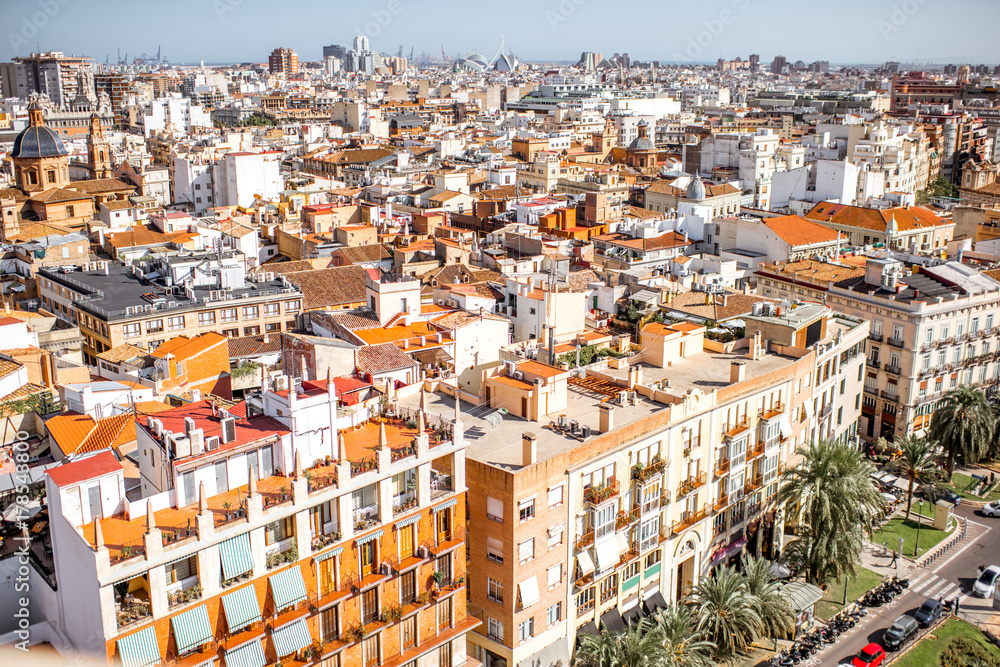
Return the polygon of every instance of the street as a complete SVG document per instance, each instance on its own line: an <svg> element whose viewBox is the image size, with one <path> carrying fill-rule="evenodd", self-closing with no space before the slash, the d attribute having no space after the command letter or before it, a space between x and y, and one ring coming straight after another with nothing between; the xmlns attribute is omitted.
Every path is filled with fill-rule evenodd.
<svg viewBox="0 0 1000 667"><path fill-rule="evenodd" d="M969 520L968 532L965 538L948 552L926 568L916 568L906 572L906 564L900 561L899 576L910 579L910 587L889 604L868 609L868 615L860 620L859 624L816 655L813 659L799 664L824 665L849 664L854 655L870 642L881 643L883 632L901 615L915 612L927 598L954 599L957 594L960 598L960 610L965 613L988 612L992 609L992 601L970 596L979 565L1000 564L1000 524L1000 519L987 518L976 514L976 509L960 504L954 514Z"/></svg>

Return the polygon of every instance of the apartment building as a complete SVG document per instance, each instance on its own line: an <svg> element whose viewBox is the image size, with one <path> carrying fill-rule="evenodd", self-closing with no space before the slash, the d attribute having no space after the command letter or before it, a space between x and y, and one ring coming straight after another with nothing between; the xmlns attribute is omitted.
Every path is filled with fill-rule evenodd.
<svg viewBox="0 0 1000 667"><path fill-rule="evenodd" d="M978 386L992 394L1000 384L1000 339L1000 282L958 262L928 262L907 267L892 255L870 256L863 268L809 260L762 267L757 272L757 293L767 297L817 302L871 322L862 404L861 437L866 441L925 432L934 411L947 392L962 385Z"/></svg>
<svg viewBox="0 0 1000 667"><path fill-rule="evenodd" d="M451 667L466 665L466 633L479 622L466 613L464 436L460 421L439 420L434 429L421 411L414 429L399 415L372 417L380 402L377 395L348 411L338 404L333 381L292 381L283 375L262 395L263 413L243 419L205 400L161 413L136 425L144 496L135 502L125 498L122 466L108 450L54 470L46 481L51 504L52 539L58 580L74 586L60 586L46 615L77 649L128 665L285 665Z"/></svg>
<svg viewBox="0 0 1000 667"><path fill-rule="evenodd" d="M192 276L195 285L181 281L168 285L157 270L145 272L136 263L128 266L106 261L53 269L40 269L37 273L38 294L44 306L62 318L77 324L84 336L84 358L87 364L96 365L97 355L125 342L152 350L171 337L214 332L230 337L255 335L291 330L296 327L296 318L302 309L302 293L282 277L265 274L243 280L242 265L219 269L219 275ZM180 262L174 256L167 264Z"/></svg>
<svg viewBox="0 0 1000 667"><path fill-rule="evenodd" d="M463 405L462 423L485 436L470 441L467 456L470 596L471 612L484 622L468 635L470 656L489 667L569 664L579 634L597 632L601 623L612 631L683 596L711 567L734 560L744 551L774 557L783 546L783 521L774 503L778 474L798 446L816 437L850 437L860 414L860 380L841 385L840 379L860 377L868 324L818 306L804 306L787 313L776 311L745 317L750 338L726 344L705 340L705 326L649 324L642 332L645 350L659 349L632 367L594 369L561 385L566 397L545 417L531 423L505 415L501 409ZM431 413L450 410L452 400L437 393L427 406ZM531 382L517 378L521 365L511 364L509 382Z"/></svg>
<svg viewBox="0 0 1000 667"><path fill-rule="evenodd" d="M926 252L945 249L949 240L954 238L955 226L952 220L940 217L928 209L916 206L895 207L880 209L846 205L824 201L811 208L803 217L841 233L846 244L854 246L876 246L912 252Z"/></svg>

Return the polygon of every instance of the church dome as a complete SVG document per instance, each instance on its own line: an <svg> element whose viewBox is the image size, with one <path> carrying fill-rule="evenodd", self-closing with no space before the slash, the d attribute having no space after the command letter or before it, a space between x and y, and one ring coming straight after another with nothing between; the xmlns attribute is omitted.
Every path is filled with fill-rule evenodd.
<svg viewBox="0 0 1000 667"><path fill-rule="evenodd" d="M36 102L32 102L28 108L31 124L17 136L14 142L11 158L40 158L66 156L68 152L57 134L43 124L41 106Z"/></svg>
<svg viewBox="0 0 1000 667"><path fill-rule="evenodd" d="M706 199L706 192L705 187L701 179L696 176L694 176L687 188L685 198L689 200L700 201Z"/></svg>
<svg viewBox="0 0 1000 667"><path fill-rule="evenodd" d="M628 145L628 150L656 150L654 143L647 137L643 136L635 139Z"/></svg>

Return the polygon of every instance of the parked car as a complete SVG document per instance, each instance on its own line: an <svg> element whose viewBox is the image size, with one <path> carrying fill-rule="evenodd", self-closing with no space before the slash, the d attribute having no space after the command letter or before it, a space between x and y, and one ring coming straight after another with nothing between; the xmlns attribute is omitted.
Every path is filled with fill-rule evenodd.
<svg viewBox="0 0 1000 667"><path fill-rule="evenodd" d="M898 618L885 632L883 636L882 643L887 650L895 650L899 648L912 638L920 628L917 619L907 613Z"/></svg>
<svg viewBox="0 0 1000 667"><path fill-rule="evenodd" d="M987 598L993 596L995 592L997 584L997 580L1000 575L1000 566L995 565L991 565L984 570L979 576L973 586L973 594L979 597Z"/></svg>
<svg viewBox="0 0 1000 667"><path fill-rule="evenodd" d="M923 627L927 627L936 621L940 617L943 612L943 603L938 599L931 598L926 600L920 608L916 611L914 615L919 624Z"/></svg>
<svg viewBox="0 0 1000 667"><path fill-rule="evenodd" d="M926 485L921 488L920 495L931 503L935 503L939 500L945 500L955 505L961 504L961 496L952 490L944 487L938 486Z"/></svg>
<svg viewBox="0 0 1000 667"><path fill-rule="evenodd" d="M982 510L983 514L988 517L995 517L1000 516L1000 500L987 503L983 505Z"/></svg>
<svg viewBox="0 0 1000 667"><path fill-rule="evenodd" d="M876 643L871 643L866 646L852 659L852 667L879 667L885 660L886 654L882 646Z"/></svg>

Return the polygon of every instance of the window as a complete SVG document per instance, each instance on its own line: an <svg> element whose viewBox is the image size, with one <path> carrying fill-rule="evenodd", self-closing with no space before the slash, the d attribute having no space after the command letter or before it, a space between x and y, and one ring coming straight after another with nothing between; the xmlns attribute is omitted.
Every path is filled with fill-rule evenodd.
<svg viewBox="0 0 1000 667"><path fill-rule="evenodd" d="M255 336L260 334L260 326L250 326L244 327L244 336Z"/></svg>
<svg viewBox="0 0 1000 667"><path fill-rule="evenodd" d="M252 306L244 306L242 309L242 315L243 319L255 319L259 318L259 308L256 304Z"/></svg>
<svg viewBox="0 0 1000 667"><path fill-rule="evenodd" d="M529 617L519 625L519 643L524 643L533 636L534 628L533 617Z"/></svg>
<svg viewBox="0 0 1000 667"><path fill-rule="evenodd" d="M647 569L653 566L661 560L661 554L660 550L655 550L646 557L645 568Z"/></svg>
<svg viewBox="0 0 1000 667"><path fill-rule="evenodd" d="M502 523L503 521L503 502L500 500L487 495L487 518Z"/></svg>
<svg viewBox="0 0 1000 667"><path fill-rule="evenodd" d="M559 485L548 490L548 505L550 508L558 506L563 503L564 489L564 485Z"/></svg>
<svg viewBox="0 0 1000 667"><path fill-rule="evenodd" d="M435 564L435 570L443 575L442 585L450 585L452 580L452 565L451 552L437 558Z"/></svg>
<svg viewBox="0 0 1000 667"><path fill-rule="evenodd" d="M163 331L163 319L153 320L147 321L146 326L147 330L147 334L158 333Z"/></svg>
<svg viewBox="0 0 1000 667"><path fill-rule="evenodd" d="M134 337L140 337L141 335L140 323L130 323L123 325L123 334L125 338Z"/></svg>
<svg viewBox="0 0 1000 667"><path fill-rule="evenodd" d="M553 625L561 620L562 616L562 602L558 602L547 609L547 620L549 626Z"/></svg>
<svg viewBox="0 0 1000 667"><path fill-rule="evenodd" d="M504 561L503 554L503 543L499 540L491 537L487 537L487 558L502 565Z"/></svg>
<svg viewBox="0 0 1000 667"><path fill-rule="evenodd" d="M205 312L199 313L199 325L204 326L214 325L216 322L216 313L213 311L209 312Z"/></svg>
<svg viewBox="0 0 1000 667"><path fill-rule="evenodd" d="M279 303L269 303L264 305L264 316L279 316Z"/></svg>
<svg viewBox="0 0 1000 667"><path fill-rule="evenodd" d="M452 626L452 618L453 598L449 596L437 604L437 613L438 629L449 628Z"/></svg>
<svg viewBox="0 0 1000 667"><path fill-rule="evenodd" d="M547 584L549 588L559 585L562 582L563 568L562 562L552 567L548 568L547 573Z"/></svg>
<svg viewBox="0 0 1000 667"><path fill-rule="evenodd" d="M237 308L227 308L220 311L221 322L235 322L237 319Z"/></svg>
<svg viewBox="0 0 1000 667"><path fill-rule="evenodd" d="M531 560L534 558L534 538L529 539L520 543L518 547L519 562L522 564Z"/></svg>
<svg viewBox="0 0 1000 667"><path fill-rule="evenodd" d="M299 299L294 301L290 301L286 303L285 310L286 313L294 313L299 311L300 307L300 303Z"/></svg>
<svg viewBox="0 0 1000 667"><path fill-rule="evenodd" d="M592 516L593 529L595 534L595 539L599 539L615 531L615 518L616 510L615 503L611 502L594 510Z"/></svg>
<svg viewBox="0 0 1000 667"><path fill-rule="evenodd" d="M488 577L487 586L487 598L500 604L503 604L503 587L501 582Z"/></svg>
<svg viewBox="0 0 1000 667"><path fill-rule="evenodd" d="M521 522L524 522L531 519L535 516L535 498L519 501L519 518Z"/></svg>
<svg viewBox="0 0 1000 667"><path fill-rule="evenodd" d="M56 174L55 170L47 170L46 175L48 184L49 183L54 183L56 178ZM67 207L68 209L71 207Z"/></svg>
<svg viewBox="0 0 1000 667"><path fill-rule="evenodd" d="M418 640L417 627L417 615L415 614L402 621L401 626L403 649L404 651L412 648L416 645Z"/></svg>
<svg viewBox="0 0 1000 667"><path fill-rule="evenodd" d="M183 315L168 318L168 329L172 331L184 329L185 327L185 319Z"/></svg>
<svg viewBox="0 0 1000 667"><path fill-rule="evenodd" d="M379 610L378 587L376 586L362 592L361 599L361 606L362 622L366 624L374 622L379 618Z"/></svg>
<svg viewBox="0 0 1000 667"><path fill-rule="evenodd" d="M166 583L169 584L176 583L198 574L198 559L196 555L191 557L165 565Z"/></svg>
<svg viewBox="0 0 1000 667"><path fill-rule="evenodd" d="M362 649L363 667L373 667L380 664L380 635L376 634L362 641Z"/></svg>
<svg viewBox="0 0 1000 667"><path fill-rule="evenodd" d="M555 526L550 527L547 532L548 538L547 543L547 547L551 549L556 547L563 543L565 528L565 524L562 523Z"/></svg>
<svg viewBox="0 0 1000 667"><path fill-rule="evenodd" d="M293 517L286 517L265 525L265 541L266 545L271 545L286 539L294 534L294 524Z"/></svg>
<svg viewBox="0 0 1000 667"><path fill-rule="evenodd" d="M320 627L321 637L325 640L331 640L339 636L338 621L338 609L336 605L322 611L320 615Z"/></svg>
<svg viewBox="0 0 1000 667"><path fill-rule="evenodd" d="M269 323L265 325L265 332L270 333L280 332L281 328L279 323Z"/></svg>
<svg viewBox="0 0 1000 667"><path fill-rule="evenodd" d="M239 330L235 328L231 329L226 329L222 331L222 335L232 338L239 337Z"/></svg>
<svg viewBox="0 0 1000 667"><path fill-rule="evenodd" d="M493 639L499 642L503 642L503 623L491 617L488 620L488 636Z"/></svg>
<svg viewBox="0 0 1000 667"><path fill-rule="evenodd" d="M648 550L657 544L659 540L660 524L660 517L655 514L652 518L642 523L640 530L640 551Z"/></svg>

